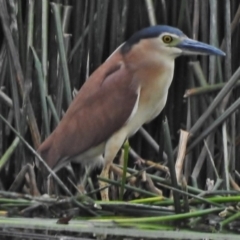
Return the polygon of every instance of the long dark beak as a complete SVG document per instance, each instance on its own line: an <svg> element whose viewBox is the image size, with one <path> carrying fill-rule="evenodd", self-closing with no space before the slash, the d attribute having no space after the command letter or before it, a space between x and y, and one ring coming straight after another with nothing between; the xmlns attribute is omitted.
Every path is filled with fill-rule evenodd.
<svg viewBox="0 0 240 240"><path fill-rule="evenodd" d="M182 50L182 54L185 55L194 55L198 54L203 55L214 55L225 56L225 53L219 49L213 46L197 41L187 38L185 39L184 39L176 46Z"/></svg>

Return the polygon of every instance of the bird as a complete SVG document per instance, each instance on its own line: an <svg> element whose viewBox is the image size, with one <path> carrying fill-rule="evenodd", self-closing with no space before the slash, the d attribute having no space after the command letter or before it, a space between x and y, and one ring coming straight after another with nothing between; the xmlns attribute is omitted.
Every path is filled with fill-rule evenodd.
<svg viewBox="0 0 240 240"><path fill-rule="evenodd" d="M79 163L84 167L88 167L92 169L98 166L102 166L101 177L108 178L109 170L112 163L116 155L126 140L137 132L143 124L148 123L160 114L166 103L169 88L171 84L174 74L175 60L178 56L185 55L212 55L225 56L224 52L217 48L208 44L188 38L180 29L165 25L156 25L144 28L135 33L125 42L116 49L105 62L96 69L85 82L70 105L62 119L55 129L43 142L39 147L37 151L47 164L51 168L56 171L71 162L75 162ZM104 190L100 192L102 200L109 201L107 184L99 180L99 187Z"/></svg>

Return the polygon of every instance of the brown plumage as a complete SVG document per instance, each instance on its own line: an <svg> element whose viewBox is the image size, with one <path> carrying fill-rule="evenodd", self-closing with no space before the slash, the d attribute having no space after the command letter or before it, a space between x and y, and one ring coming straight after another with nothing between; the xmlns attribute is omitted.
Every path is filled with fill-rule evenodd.
<svg viewBox="0 0 240 240"><path fill-rule="evenodd" d="M66 113L57 127L53 132L43 143L39 148L38 152L51 168L55 167L59 160L66 158L73 158L91 147L95 147L96 146L110 137L112 133L119 129L127 120L131 113L137 98L137 85L132 85L129 89L128 80L132 78L132 74L125 68L121 54L118 52L113 55L110 62L109 60L95 71L85 83L76 96Z"/></svg>

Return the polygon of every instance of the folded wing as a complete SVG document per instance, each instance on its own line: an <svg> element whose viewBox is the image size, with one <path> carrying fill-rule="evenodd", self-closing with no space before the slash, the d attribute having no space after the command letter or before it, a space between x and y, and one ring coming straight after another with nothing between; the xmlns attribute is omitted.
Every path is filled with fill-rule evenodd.
<svg viewBox="0 0 240 240"><path fill-rule="evenodd" d="M119 53L116 54L110 58L117 58L118 61L107 61L95 71L85 83L70 106L60 123L50 136L42 143L38 150L40 154L50 167L54 167L57 163L57 162L63 158L73 157L80 154L89 149L96 146L105 141L115 132L123 126L130 116L131 114L137 99L137 85L134 81L133 75L125 66ZM118 63L111 66L111 62Z"/></svg>

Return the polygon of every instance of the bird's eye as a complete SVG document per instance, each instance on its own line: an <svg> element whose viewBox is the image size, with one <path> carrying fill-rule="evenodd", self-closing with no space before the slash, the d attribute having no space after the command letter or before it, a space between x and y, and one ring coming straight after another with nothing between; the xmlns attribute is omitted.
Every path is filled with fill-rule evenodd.
<svg viewBox="0 0 240 240"><path fill-rule="evenodd" d="M170 44L173 40L172 36L168 35L164 35L162 38L163 42L168 44L169 42Z"/></svg>

